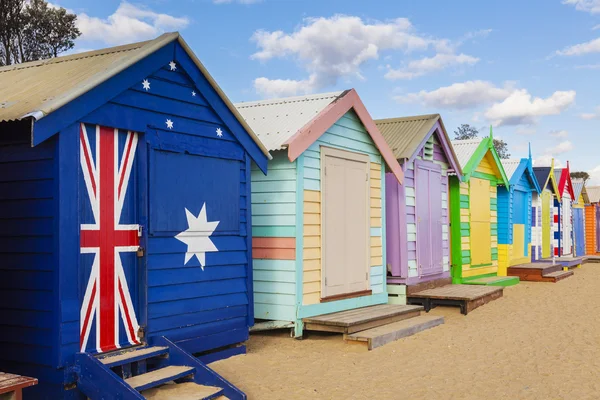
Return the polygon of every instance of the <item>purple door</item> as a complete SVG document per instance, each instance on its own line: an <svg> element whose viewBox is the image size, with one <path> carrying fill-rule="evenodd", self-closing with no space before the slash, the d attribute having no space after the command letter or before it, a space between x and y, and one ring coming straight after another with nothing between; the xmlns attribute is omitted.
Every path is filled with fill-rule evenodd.
<svg viewBox="0 0 600 400"><path fill-rule="evenodd" d="M416 167L416 181L415 183L416 189L417 237L417 264L419 268L419 275L422 276L442 273L443 255L442 230L442 187L441 172L436 164L419 165L417 162Z"/></svg>

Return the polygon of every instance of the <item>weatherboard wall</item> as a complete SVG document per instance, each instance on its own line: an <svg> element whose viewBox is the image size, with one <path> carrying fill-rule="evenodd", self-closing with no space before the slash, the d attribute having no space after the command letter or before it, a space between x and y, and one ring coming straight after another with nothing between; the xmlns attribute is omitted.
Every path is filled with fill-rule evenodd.
<svg viewBox="0 0 600 400"><path fill-rule="evenodd" d="M275 151L268 165L269 171L266 177L254 164L252 172L252 214L254 301L255 318L262 319L292 321L296 318L296 201L297 163L288 160L286 151Z"/></svg>
<svg viewBox="0 0 600 400"><path fill-rule="evenodd" d="M248 336L248 326L252 324L250 297L252 290L248 272L251 249L249 245L250 230L247 224L249 213L247 201L250 191L250 161L242 146L208 102L205 96L216 96L198 88L184 68L192 65L189 60L177 60L178 68L172 72L167 64L147 77L151 88L146 91L141 81L117 96L84 118L85 122L137 131L146 134L149 169L149 202L152 210L153 196L158 197L159 193L152 189L161 172L158 160L174 159L185 155L196 156L198 168L202 166L218 168L215 159L224 160L218 165L228 170L221 179L231 179L230 169L237 169L236 180L237 201L230 206L239 209L238 225L235 230L217 228L212 239L219 252L207 254L207 266L202 270L198 265L191 267L182 263L185 256L186 245L172 238L176 232L157 226L165 221L150 217L149 226L147 268L147 336L167 336L189 351L200 352L244 341ZM214 191L218 183L218 179L206 184L205 191ZM165 122L168 118L173 121L173 129L169 129ZM171 173L195 174L191 171L175 171ZM217 128L221 128L221 138L216 135ZM207 214L210 220L210 204Z"/></svg>
<svg viewBox="0 0 600 400"><path fill-rule="evenodd" d="M472 177L466 181L461 181L451 176L450 187L452 254L452 273L453 283L461 283L465 280L472 279L482 276L498 274L498 208L497 187L499 178L497 170L494 166L495 160L488 150L475 170ZM475 224L479 225L474 229Z"/></svg>
<svg viewBox="0 0 600 400"><path fill-rule="evenodd" d="M86 99L78 99L63 107L72 115L105 98L115 87L136 77L139 81L104 102L93 111L74 120L56 136L31 149L28 136L22 145L0 146L0 233L4 237L0 246L0 280L4 286L1 291L0 322L11 325L0 328L0 369L39 378L39 384L30 390L30 394L55 398L79 398L80 393L74 389L63 394L64 384L73 383L74 374L66 372L80 348L80 295L78 286L80 254L79 188L85 184L80 176L79 137L80 122L139 132L140 139L137 156L148 175L141 176L134 189L141 199L144 256L142 260L138 319L147 339L165 335L188 351L197 353L237 344L248 339L248 327L253 324L252 257L250 197L251 158L242 143L253 139L245 132L233 134L234 115L224 111L224 103L187 55L177 44L162 49L89 92ZM186 228L171 229L170 211L185 214L185 209L168 210L161 207L158 198L167 201L173 194L168 189L181 189L177 184L199 176L191 189L208 193L228 189L219 206L232 212L231 223L222 221L210 237L218 251L207 253L203 270L197 262L185 262L187 246L173 237ZM188 160L193 169L170 169L175 164L159 163L157 159ZM174 57L178 69L172 72L167 65ZM141 83L145 78L151 83L147 91ZM209 222L213 220L210 203L207 208ZM175 123L171 130L165 124L167 118ZM153 72L147 73L150 65L158 62Z"/></svg>
<svg viewBox="0 0 600 400"><path fill-rule="evenodd" d="M448 181L448 170L450 166L443 148L440 143L436 132L427 139L421 148L417 150L417 154L414 160L402 165L405 178L403 185L399 184L392 173L386 173L386 198L387 254L388 276L386 281L390 284L415 284L421 282L450 276L450 259ZM419 240L417 218L417 209L419 202L416 187L418 183L415 176L415 166L416 162L424 168L429 168L440 172L441 186L440 199L431 199L432 207L436 207L441 219L441 241L440 246L433 246L432 251L441 253L436 255L432 258L441 261L435 274L422 275L419 270L418 250ZM440 203L435 205L436 200Z"/></svg>
<svg viewBox="0 0 600 400"><path fill-rule="evenodd" d="M385 239L383 229L383 210L382 183L385 173L382 167L382 158L379 151L357 115L353 111L349 111L343 116L303 153L303 200L303 225L302 240L303 244L302 305L306 306L320 304L321 294L321 259L322 252L321 245L321 153L320 148L324 146L369 155L370 161L369 172L370 194L370 269L369 273L370 287L374 296L385 292L385 284L383 245Z"/></svg>
<svg viewBox="0 0 600 400"><path fill-rule="evenodd" d="M595 255L598 253L597 244L597 229L596 222L597 224L596 216L597 208L596 204L591 204L589 205L585 205L585 243L586 255Z"/></svg>
<svg viewBox="0 0 600 400"><path fill-rule="evenodd" d="M0 370L39 377L45 380L49 393L56 393L62 388L62 374L54 368L57 362L59 326L56 322L58 318L58 264L56 246L58 221L58 181L57 177L58 139L53 139L32 149L29 135L7 140L8 132L3 132L0 147ZM78 325L74 330L78 334Z"/></svg>

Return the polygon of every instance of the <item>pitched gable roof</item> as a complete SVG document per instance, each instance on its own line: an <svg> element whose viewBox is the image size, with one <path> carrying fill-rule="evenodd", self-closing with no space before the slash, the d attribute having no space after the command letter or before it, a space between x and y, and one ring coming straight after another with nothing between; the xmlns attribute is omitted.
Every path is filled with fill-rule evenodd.
<svg viewBox="0 0 600 400"><path fill-rule="evenodd" d="M493 142L493 138L490 136L482 138L464 140L453 140L452 144L462 169L464 181L469 180L472 173L474 173L477 167L488 152L492 155L502 182L507 187L509 186L509 182L497 152L494 147Z"/></svg>
<svg viewBox="0 0 600 400"><path fill-rule="evenodd" d="M591 204L600 202L600 186L589 186L587 187L586 187L589 199L589 201Z"/></svg>
<svg viewBox="0 0 600 400"><path fill-rule="evenodd" d="M530 183L533 188L539 193L541 190L539 183L535 174L533 170L531 158L523 158L519 160L517 159L506 159L500 160L503 166L506 174L509 180L510 185L516 184L521 178L523 174L527 174Z"/></svg>
<svg viewBox="0 0 600 400"><path fill-rule="evenodd" d="M588 204L590 203L589 198L585 184L585 181L582 179L572 179L573 188L574 196L575 194L574 200L574 204L579 204L579 197L583 197L584 204Z"/></svg>
<svg viewBox="0 0 600 400"><path fill-rule="evenodd" d="M330 93L260 101L236 103L236 106L249 125L253 127L260 139L264 139L269 150L287 149L289 161L293 161L299 156L346 113L351 110L355 112L381 154L384 160L399 182L403 181L403 173L399 164L355 90L351 89L341 92Z"/></svg>
<svg viewBox="0 0 600 400"><path fill-rule="evenodd" d="M567 188L572 199L575 198L572 181L570 175L569 163L567 161L567 167L560 169L555 169L555 177L558 172L560 178L557 179L559 192L562 198L565 188Z"/></svg>
<svg viewBox="0 0 600 400"><path fill-rule="evenodd" d="M0 67L0 122L32 118L35 122L40 121L69 103L161 49L175 41L181 46L210 85L222 100L229 111L250 136L265 156L270 157L269 152L240 115L224 93L178 32L164 34L153 40L115 47L15 65ZM37 137L34 129L33 143L38 144L58 131Z"/></svg>
<svg viewBox="0 0 600 400"><path fill-rule="evenodd" d="M533 167L534 174L535 174L541 189L543 190L549 185L551 186L552 190L556 196L560 196L558 187L558 183L555 178L554 169L554 161L553 159L550 167Z"/></svg>
<svg viewBox="0 0 600 400"><path fill-rule="evenodd" d="M431 135L437 131L442 146L454 171L460 178L462 171L440 115L438 114L430 114L432 115L411 116L407 117L383 119L375 120L375 123L391 149L395 157L399 160L404 159L412 161L419 151L424 145Z"/></svg>

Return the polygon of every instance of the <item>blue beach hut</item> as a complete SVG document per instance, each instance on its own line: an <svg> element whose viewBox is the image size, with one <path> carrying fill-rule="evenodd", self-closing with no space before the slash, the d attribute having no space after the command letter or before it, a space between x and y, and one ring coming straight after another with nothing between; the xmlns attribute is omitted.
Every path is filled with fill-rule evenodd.
<svg viewBox="0 0 600 400"><path fill-rule="evenodd" d="M199 398L225 396L234 400L246 396L204 364L245 351L243 345L253 321L250 191L251 161L264 173L270 155L178 33L168 33L151 41L0 68L0 303L0 370L38 377L36 398L98 399L103 398L142 399L149 394L169 390L165 397L178 398L177 391L183 389ZM177 378L178 385L160 386Z"/></svg>

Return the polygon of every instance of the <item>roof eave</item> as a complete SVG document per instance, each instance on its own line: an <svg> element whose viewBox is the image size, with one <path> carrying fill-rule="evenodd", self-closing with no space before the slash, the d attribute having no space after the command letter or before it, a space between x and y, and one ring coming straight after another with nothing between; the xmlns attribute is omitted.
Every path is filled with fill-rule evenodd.
<svg viewBox="0 0 600 400"><path fill-rule="evenodd" d="M288 145L288 157L290 161L294 161L298 157L348 111L353 109L359 118L381 154L385 162L397 179L402 184L404 175L401 167L375 123L355 90L351 90L345 91L328 105L315 117L310 121L288 140L283 144Z"/></svg>

